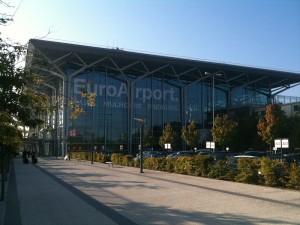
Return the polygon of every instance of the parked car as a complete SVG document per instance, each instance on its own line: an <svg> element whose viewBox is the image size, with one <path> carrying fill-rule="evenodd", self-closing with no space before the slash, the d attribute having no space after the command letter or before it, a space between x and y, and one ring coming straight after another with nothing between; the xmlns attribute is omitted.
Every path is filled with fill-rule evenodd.
<svg viewBox="0 0 300 225"><path fill-rule="evenodd" d="M272 159L281 160L281 158L284 162L291 163L300 163L300 153L284 153L284 155L283 153L281 157L281 154L273 154L268 156L268 158Z"/></svg>
<svg viewBox="0 0 300 225"><path fill-rule="evenodd" d="M260 157L267 156L267 153L262 151L246 151L241 154L242 155L249 156L253 156Z"/></svg>
<svg viewBox="0 0 300 225"><path fill-rule="evenodd" d="M237 168L238 160L239 159L247 158L254 159L258 159L258 158L257 156L243 155L238 155L230 157L230 163L232 168Z"/></svg>
<svg viewBox="0 0 300 225"><path fill-rule="evenodd" d="M212 156L216 162L216 160L222 160L228 158L229 158L236 155L236 153L224 151L216 151L218 152L214 152L213 151Z"/></svg>
<svg viewBox="0 0 300 225"><path fill-rule="evenodd" d="M151 151L150 153L149 151L145 158L160 158L164 157L164 154L162 152L156 151Z"/></svg>
<svg viewBox="0 0 300 225"><path fill-rule="evenodd" d="M167 157L172 158L177 158L183 156L192 156L196 153L193 151L179 151L168 155Z"/></svg>
<svg viewBox="0 0 300 225"><path fill-rule="evenodd" d="M195 150L195 154L200 155L207 155L211 154L212 150L211 152L211 149L198 149L200 150Z"/></svg>
<svg viewBox="0 0 300 225"><path fill-rule="evenodd" d="M170 158L174 158L172 157L178 153L176 152L174 152L169 154L165 157Z"/></svg>
<svg viewBox="0 0 300 225"><path fill-rule="evenodd" d="M165 156L163 152L157 151L144 151L143 154L143 159L148 158L161 158ZM140 159L140 154L138 153L134 159L135 161Z"/></svg>

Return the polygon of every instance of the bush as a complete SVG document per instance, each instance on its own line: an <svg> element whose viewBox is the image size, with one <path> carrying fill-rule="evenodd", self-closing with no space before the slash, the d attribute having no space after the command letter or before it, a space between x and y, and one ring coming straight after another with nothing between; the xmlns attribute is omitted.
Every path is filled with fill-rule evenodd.
<svg viewBox="0 0 300 225"><path fill-rule="evenodd" d="M166 165L166 161L165 158L146 158L143 163L144 167L144 168L154 170L165 171L166 169L165 170Z"/></svg>
<svg viewBox="0 0 300 225"><path fill-rule="evenodd" d="M289 175L288 168L289 170L288 165L278 160L274 160L267 158L264 158L260 159L260 171L265 185L274 187L277 186L284 186L287 184L288 180L288 173Z"/></svg>
<svg viewBox="0 0 300 225"><path fill-rule="evenodd" d="M253 184L258 184L260 183L259 168L259 161L258 159L244 158L239 158L238 161L237 167L238 169L238 173L235 180L239 182Z"/></svg>
<svg viewBox="0 0 300 225"><path fill-rule="evenodd" d="M210 172L208 173L208 177L217 179L224 180L234 181L237 174L237 170L231 168L230 161L226 160L220 160L216 162L217 163L213 165Z"/></svg>
<svg viewBox="0 0 300 225"><path fill-rule="evenodd" d="M158 158L157 162L158 162L157 170L164 171L166 171L166 158Z"/></svg>
<svg viewBox="0 0 300 225"><path fill-rule="evenodd" d="M201 155L197 156L195 156L194 164L195 168L194 175L198 176L207 177L209 172L210 172L212 163L213 163L213 158L209 156Z"/></svg>
<svg viewBox="0 0 300 225"><path fill-rule="evenodd" d="M82 152L83 159L89 161L91 161L91 154L88 152Z"/></svg>
<svg viewBox="0 0 300 225"><path fill-rule="evenodd" d="M183 174L198 176L208 176L209 171L210 171L213 160L211 157L202 155L203 156L197 156L189 157L191 156L180 157L175 161L174 168L174 172L178 173Z"/></svg>
<svg viewBox="0 0 300 225"><path fill-rule="evenodd" d="M300 166L298 164L294 163L292 164L291 164L289 177L288 178L287 186L293 188L300 190Z"/></svg>
<svg viewBox="0 0 300 225"><path fill-rule="evenodd" d="M80 153L76 152L72 152L71 154L71 158L74 159L80 159Z"/></svg>
<svg viewBox="0 0 300 225"><path fill-rule="evenodd" d="M133 165L134 167L139 168L140 166L140 160L134 160Z"/></svg>
<svg viewBox="0 0 300 225"><path fill-rule="evenodd" d="M155 166L156 163L155 158L145 158L143 162L143 166L145 169L149 169L154 170Z"/></svg>
<svg viewBox="0 0 300 225"><path fill-rule="evenodd" d="M181 156L183 157L178 157L175 162L174 167L174 171L175 173L184 174L189 174L189 176L192 172L193 167L192 166L192 157L188 156Z"/></svg>
<svg viewBox="0 0 300 225"><path fill-rule="evenodd" d="M122 165L127 166L131 166L131 168L134 164L133 159L134 157L131 155L126 155L122 157Z"/></svg>
<svg viewBox="0 0 300 225"><path fill-rule="evenodd" d="M235 181L252 184L263 184L267 186L277 186L294 188L300 190L300 167L298 164L294 163L290 165L276 160L267 158L253 159L246 158L238 160L237 169L233 168L230 159L220 160L213 164L214 160L208 156L201 155L192 157L188 156L176 158L144 158L143 167L147 169L164 171L172 173L173 172L190 175L206 177L223 180ZM115 165L133 166L139 168L140 164L140 160L133 160L133 155L123 155L120 153L113 153L111 156L100 153L94 155L95 161L100 162L112 161ZM77 159L91 160L91 152L72 152L71 157Z"/></svg>
<svg viewBox="0 0 300 225"><path fill-rule="evenodd" d="M118 165L122 165L122 161L123 155L119 153L113 153L111 156L111 160L114 164Z"/></svg>
<svg viewBox="0 0 300 225"><path fill-rule="evenodd" d="M94 161L104 163L108 161L110 161L110 157L109 156L102 153L95 153L94 156Z"/></svg>
<svg viewBox="0 0 300 225"><path fill-rule="evenodd" d="M173 173L174 171L174 164L175 166L176 159L172 158L166 158L166 172L168 172Z"/></svg>

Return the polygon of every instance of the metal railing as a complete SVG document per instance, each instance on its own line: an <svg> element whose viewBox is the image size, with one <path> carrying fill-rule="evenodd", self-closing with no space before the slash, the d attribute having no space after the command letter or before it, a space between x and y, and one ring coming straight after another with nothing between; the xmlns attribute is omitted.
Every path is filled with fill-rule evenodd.
<svg viewBox="0 0 300 225"><path fill-rule="evenodd" d="M287 104L291 103L300 102L300 97L291 96L277 95L274 98L274 103L279 104Z"/></svg>

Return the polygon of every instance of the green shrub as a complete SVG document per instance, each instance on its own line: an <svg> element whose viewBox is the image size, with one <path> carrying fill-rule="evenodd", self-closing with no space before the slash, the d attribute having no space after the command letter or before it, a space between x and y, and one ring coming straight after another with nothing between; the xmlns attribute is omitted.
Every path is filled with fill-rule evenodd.
<svg viewBox="0 0 300 225"><path fill-rule="evenodd" d="M143 168L147 169L163 171L166 171L166 166L167 162L166 158L145 158L143 162ZM140 160L137 160L133 162L133 166L136 167L140 167Z"/></svg>
<svg viewBox="0 0 300 225"><path fill-rule="evenodd" d="M194 160L194 164L195 168L194 175L198 176L207 177L209 172L210 172L212 163L213 163L213 158L209 156L201 155L197 156L195 156Z"/></svg>
<svg viewBox="0 0 300 225"><path fill-rule="evenodd" d="M175 173L184 174L191 174L193 170L192 157L188 156L181 156L183 157L178 157L175 162L174 167L174 171Z"/></svg>
<svg viewBox="0 0 300 225"><path fill-rule="evenodd" d="M278 160L274 160L267 158L263 157L265 158L260 159L260 171L263 178L264 184L268 186L284 186L287 184L289 171L288 170L288 165Z"/></svg>
<svg viewBox="0 0 300 225"><path fill-rule="evenodd" d="M170 172L175 172L181 174L193 175L196 176L207 175L210 167L211 163L213 160L212 158L205 156L193 157L187 156L183 156L185 157L180 157L176 159L172 158L148 158L144 160L144 168L155 170L165 171Z"/></svg>
<svg viewBox="0 0 300 225"><path fill-rule="evenodd" d="M74 159L89 160L90 162L91 158L91 153L89 152L72 152L71 154L71 158Z"/></svg>
<svg viewBox="0 0 300 225"><path fill-rule="evenodd" d="M126 155L122 157L122 165L127 166L131 166L131 168L134 164L133 159L134 157L131 155Z"/></svg>
<svg viewBox="0 0 300 225"><path fill-rule="evenodd" d="M140 160L134 160L133 165L134 167L139 168L140 166Z"/></svg>
<svg viewBox="0 0 300 225"><path fill-rule="evenodd" d="M289 164L267 158L255 159L251 159L247 158L238 160L237 169L232 168L230 160L220 160L213 164L214 160L210 156L200 156L172 158L145 158L142 166L147 169L164 171L172 173L173 172L190 175L206 177L217 179L235 181L253 184L263 184L267 186L277 186L294 188L300 190L300 166L294 163L290 165ZM114 153L110 156L101 153L99 154L94 153L94 161L103 163L111 160L115 165L133 166L139 168L140 164L140 160L133 160L133 155L123 155L120 153ZM72 152L71 157L72 159L91 160L91 152Z"/></svg>
<svg viewBox="0 0 300 225"><path fill-rule="evenodd" d="M155 158L145 158L143 162L143 168L154 170L155 166L156 163Z"/></svg>
<svg viewBox="0 0 300 225"><path fill-rule="evenodd" d="M196 162L194 157L191 157L187 156L185 160L185 167L184 165L185 174L190 175L191 175L195 176L196 174L196 165L195 161Z"/></svg>
<svg viewBox="0 0 300 225"><path fill-rule="evenodd" d="M108 155L101 153L95 153L94 156L94 161L102 163L104 163L108 161L110 161L110 159L109 155Z"/></svg>
<svg viewBox="0 0 300 225"><path fill-rule="evenodd" d="M166 167L166 172L168 172L173 173L174 171L174 167L176 160L177 159L171 158L166 158L166 165L165 169Z"/></svg>
<svg viewBox="0 0 300 225"><path fill-rule="evenodd" d="M79 159L80 158L80 154L77 152L72 152L71 155L71 159Z"/></svg>
<svg viewBox="0 0 300 225"><path fill-rule="evenodd" d="M290 171L288 179L287 186L293 188L300 190L300 166L298 164L294 163L292 163L290 167Z"/></svg>
<svg viewBox="0 0 300 225"><path fill-rule="evenodd" d="M111 160L114 164L118 165L122 165L122 161L123 155L119 153L113 153L111 156Z"/></svg>
<svg viewBox="0 0 300 225"><path fill-rule="evenodd" d="M91 161L91 154L88 152L82 152L83 158L84 160Z"/></svg>
<svg viewBox="0 0 300 225"><path fill-rule="evenodd" d="M158 158L157 161L158 165L157 166L157 170L162 171L166 171L166 158L164 157L162 158Z"/></svg>
<svg viewBox="0 0 300 225"><path fill-rule="evenodd" d="M236 181L245 183L254 184L258 184L260 183L259 166L259 161L258 159L244 158L239 158L238 161L237 167L238 169L238 173L236 177Z"/></svg>
<svg viewBox="0 0 300 225"><path fill-rule="evenodd" d="M227 180L232 181L234 180L236 175L237 175L237 171L235 169L231 168L230 162L227 160L218 160L211 168L210 172L208 173L208 177L211 178L223 180Z"/></svg>

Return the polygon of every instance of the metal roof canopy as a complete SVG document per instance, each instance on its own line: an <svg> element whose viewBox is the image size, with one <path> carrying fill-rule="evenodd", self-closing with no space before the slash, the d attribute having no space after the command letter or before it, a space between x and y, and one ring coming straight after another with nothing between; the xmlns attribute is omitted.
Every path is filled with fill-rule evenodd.
<svg viewBox="0 0 300 225"><path fill-rule="evenodd" d="M133 74L137 75L141 78L151 74L162 75L168 78L168 82L174 85L187 86L198 81L211 83L214 78L215 85L224 90L231 90L237 87L246 87L265 95L273 96L290 88L300 84L300 74L296 73L265 69L258 68L195 60L156 55L126 51L121 49L110 49L50 41L31 39L28 44L50 63L43 71L48 71L48 74L59 77L65 76L64 71L65 66L72 67L76 71L70 76L72 77L95 66L103 67L120 72L126 82L130 78L127 74Z"/></svg>

